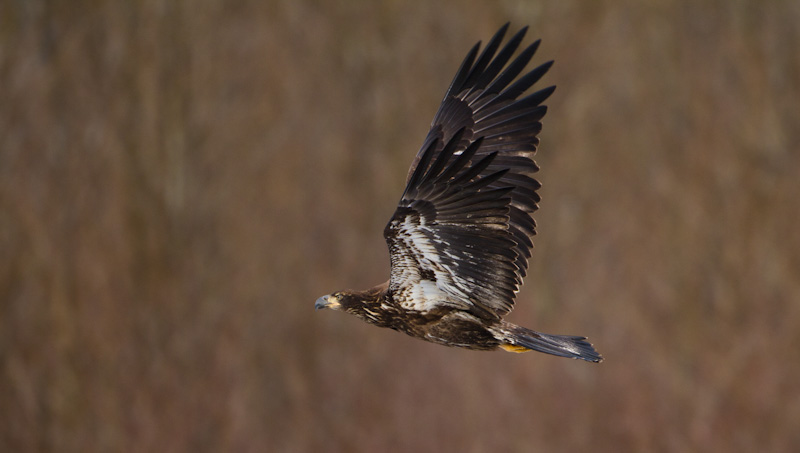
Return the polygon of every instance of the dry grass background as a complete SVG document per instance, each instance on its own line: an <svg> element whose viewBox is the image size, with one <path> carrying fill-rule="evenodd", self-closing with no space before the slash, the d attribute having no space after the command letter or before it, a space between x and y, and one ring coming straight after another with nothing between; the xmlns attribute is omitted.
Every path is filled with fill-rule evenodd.
<svg viewBox="0 0 800 453"><path fill-rule="evenodd" d="M800 3L791 1L481 2L231 1L54 2L29 0L0 3L0 451L790 451L800 448L800 108ZM544 40L536 61L557 60L544 83L558 84L545 124L539 156L543 199L532 269L510 320L548 332L588 335L607 359L598 365L532 354L480 353L443 348L372 327L337 312L313 312L314 298L336 289L366 287L386 279L389 259L381 233L400 195L406 170L450 79L468 48L508 20Z"/></svg>

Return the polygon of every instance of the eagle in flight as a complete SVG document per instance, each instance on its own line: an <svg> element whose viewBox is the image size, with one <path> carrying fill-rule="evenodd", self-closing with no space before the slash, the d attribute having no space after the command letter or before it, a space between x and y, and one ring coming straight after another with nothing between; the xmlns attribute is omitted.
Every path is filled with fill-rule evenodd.
<svg viewBox="0 0 800 453"><path fill-rule="evenodd" d="M509 24L505 24L493 37L479 55L480 42L470 50L457 72L433 120L431 128L410 168L405 189L394 214L383 232L392 258L389 281L364 291L340 291L318 298L314 307L344 311L374 325L390 328L433 343L476 350L493 350L499 348L514 352L533 350L558 356L600 362L603 358L584 337L544 334L502 320L511 310L526 273L535 234L535 223L531 215L538 208L540 183L532 177L539 168L533 160L546 107L543 103L556 88L551 86L519 98L548 71L553 61L544 63L519 77L540 45L539 39L510 60L524 38L527 26L517 33L500 49Z"/></svg>

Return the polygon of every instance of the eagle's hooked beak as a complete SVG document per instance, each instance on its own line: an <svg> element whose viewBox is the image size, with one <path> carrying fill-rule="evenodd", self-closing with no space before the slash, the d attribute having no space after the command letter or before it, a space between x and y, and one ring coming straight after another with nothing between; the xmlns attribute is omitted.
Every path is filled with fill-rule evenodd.
<svg viewBox="0 0 800 453"><path fill-rule="evenodd" d="M315 303L315 309L317 310L326 308L330 308L334 309L339 307L341 305L336 298L331 295L327 295L317 299Z"/></svg>

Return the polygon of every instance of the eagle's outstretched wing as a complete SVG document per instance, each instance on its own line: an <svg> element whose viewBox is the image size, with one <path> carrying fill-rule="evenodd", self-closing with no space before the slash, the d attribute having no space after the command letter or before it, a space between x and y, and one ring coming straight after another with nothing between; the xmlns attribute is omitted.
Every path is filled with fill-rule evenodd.
<svg viewBox="0 0 800 453"><path fill-rule="evenodd" d="M533 159L546 107L540 104L553 92L554 87L545 88L521 99L516 99L534 84L551 67L552 61L541 65L514 81L524 69L538 47L539 40L526 48L504 69L527 30L523 28L495 55L508 27L507 23L497 32L477 59L479 43L470 51L457 73L434 119L432 127L411 167L405 192L393 217L384 232L390 251L392 266L389 290L404 308L425 311L445 304L468 310L483 317L496 318L511 310L515 295L526 273L535 227L531 214L537 209L539 183L532 176L538 169Z"/></svg>

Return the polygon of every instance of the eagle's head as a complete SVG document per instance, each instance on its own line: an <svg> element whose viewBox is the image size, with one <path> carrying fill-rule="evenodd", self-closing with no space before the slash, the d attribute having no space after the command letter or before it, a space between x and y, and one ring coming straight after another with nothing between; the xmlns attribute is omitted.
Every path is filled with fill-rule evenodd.
<svg viewBox="0 0 800 453"><path fill-rule="evenodd" d="M317 299L315 303L315 310L323 309L327 308L335 310L341 310L343 307L342 301L346 298L342 292L336 292L331 294L323 296Z"/></svg>
<svg viewBox="0 0 800 453"><path fill-rule="evenodd" d="M357 316L370 301L361 294L357 292L345 291L339 291L328 295L323 296L317 299L315 305L315 309L329 309L346 312Z"/></svg>
<svg viewBox="0 0 800 453"><path fill-rule="evenodd" d="M340 291L327 295L323 296L316 300L315 307L317 310L326 308L346 312L372 324L383 325L383 313L384 309L382 303L386 288L389 285L384 284L366 291L361 292L347 291Z"/></svg>

